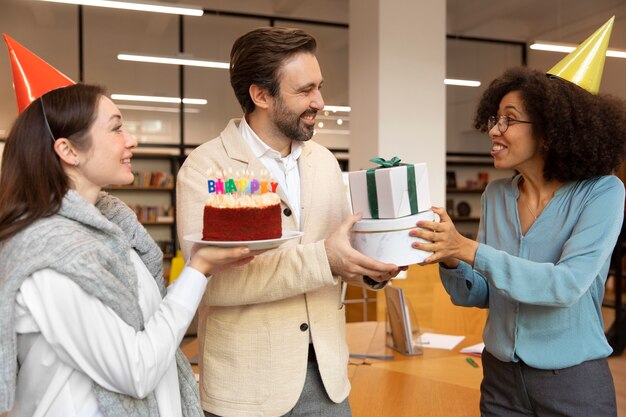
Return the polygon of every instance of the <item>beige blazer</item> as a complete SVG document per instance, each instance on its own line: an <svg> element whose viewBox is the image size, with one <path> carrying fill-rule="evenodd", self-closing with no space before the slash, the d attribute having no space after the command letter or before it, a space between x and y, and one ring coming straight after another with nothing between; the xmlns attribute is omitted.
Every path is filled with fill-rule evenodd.
<svg viewBox="0 0 626 417"><path fill-rule="evenodd" d="M345 340L345 312L341 300L341 279L331 274L323 242L349 212L347 198L336 158L325 148L310 141L305 143L298 163L301 180L302 229L304 236L257 257L251 264L214 275L209 283L200 309L199 336L201 344L201 369L200 392L203 409L221 416L278 416L287 413L297 402L305 382L309 337L313 342L323 383L330 398L335 402L341 402L348 396L350 385L347 375L348 350ZM207 198L207 168L260 171L266 167L255 157L239 133L236 120L231 120L219 137L198 147L189 155L178 174L177 187L177 212L178 232L186 258L191 245L182 240L185 235L201 231L204 205ZM283 215L282 230L297 230L294 217ZM288 207L285 196L279 188L282 208Z"/></svg>

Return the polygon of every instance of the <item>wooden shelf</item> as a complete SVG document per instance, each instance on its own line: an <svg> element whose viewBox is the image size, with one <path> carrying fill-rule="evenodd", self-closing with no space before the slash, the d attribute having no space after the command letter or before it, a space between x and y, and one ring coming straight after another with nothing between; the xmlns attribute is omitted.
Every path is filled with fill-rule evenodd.
<svg viewBox="0 0 626 417"><path fill-rule="evenodd" d="M145 226L167 225L167 226L175 224L174 223L173 219L172 221L155 221L151 222L145 221L140 221L141 224Z"/></svg>
<svg viewBox="0 0 626 417"><path fill-rule="evenodd" d="M493 158L490 154L464 153L452 153L450 152L446 154L446 162L447 166L489 166L493 167Z"/></svg>

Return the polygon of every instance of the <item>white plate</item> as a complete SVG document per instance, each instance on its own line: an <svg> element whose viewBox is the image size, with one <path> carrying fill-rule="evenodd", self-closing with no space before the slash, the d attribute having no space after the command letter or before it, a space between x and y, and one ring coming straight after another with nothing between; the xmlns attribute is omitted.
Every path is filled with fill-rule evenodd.
<svg viewBox="0 0 626 417"><path fill-rule="evenodd" d="M279 238L263 240L241 241L206 241L202 240L202 232L195 233L184 236L184 240L190 242L208 246L227 247L234 247L243 246L247 247L251 250L263 250L275 248L289 240L303 236L304 232L294 231L284 231L282 236Z"/></svg>

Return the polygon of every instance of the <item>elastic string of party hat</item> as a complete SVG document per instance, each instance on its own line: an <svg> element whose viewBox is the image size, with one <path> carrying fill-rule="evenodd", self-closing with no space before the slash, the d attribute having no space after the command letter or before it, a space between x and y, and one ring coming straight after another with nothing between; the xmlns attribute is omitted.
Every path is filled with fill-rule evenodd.
<svg viewBox="0 0 626 417"><path fill-rule="evenodd" d="M43 96L42 95L39 99L39 100L41 104L42 111L46 127L49 133L53 143L57 140L51 130L46 114L43 98Z"/></svg>

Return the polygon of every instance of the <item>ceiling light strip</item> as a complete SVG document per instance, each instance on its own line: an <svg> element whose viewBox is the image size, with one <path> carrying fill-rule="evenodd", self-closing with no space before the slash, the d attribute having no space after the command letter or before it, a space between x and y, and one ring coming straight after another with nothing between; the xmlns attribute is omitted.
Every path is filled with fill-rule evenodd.
<svg viewBox="0 0 626 417"><path fill-rule="evenodd" d="M228 62L222 62L202 60L169 57L161 56L152 56L135 54L121 53L117 55L118 60L151 63L156 63L178 65L192 66L225 69L231 68Z"/></svg>
<svg viewBox="0 0 626 417"><path fill-rule="evenodd" d="M480 81L469 80L457 79L447 79L447 77L444 81L445 86L446 85L462 86L471 87L478 87L482 84L481 83Z"/></svg>
<svg viewBox="0 0 626 417"><path fill-rule="evenodd" d="M163 56L121 53L116 56L119 60L139 62L152 63L168 64L190 66L205 67L223 69L229 69L231 65L227 62L223 62L171 57ZM473 87L477 87L481 85L480 81L453 79L445 79L444 82L447 85L451 85ZM350 112L350 106L325 106L324 110L336 112Z"/></svg>
<svg viewBox="0 0 626 417"><path fill-rule="evenodd" d="M137 101L149 102L170 103L176 103L181 104L181 99L177 97L150 96L139 95L117 94L112 94L111 97L114 100ZM183 98L182 103L187 104L207 105L207 100L203 99L187 98Z"/></svg>
<svg viewBox="0 0 626 417"><path fill-rule="evenodd" d="M573 51L576 47L570 46L551 44L535 43L530 45L530 49L534 50L545 51L557 52L568 53Z"/></svg>
<svg viewBox="0 0 626 417"><path fill-rule="evenodd" d="M41 1L70 4L120 9L161 13L170 14L194 16L202 16L204 12L202 8L197 6L188 5L161 3L163 2L133 1L134 2L126 1L98 0L39 0Z"/></svg>
<svg viewBox="0 0 626 417"><path fill-rule="evenodd" d="M324 106L323 110L327 111L340 112L349 112L351 111L351 107L347 106L340 106L326 105L328 106Z"/></svg>
<svg viewBox="0 0 626 417"><path fill-rule="evenodd" d="M529 48L533 50L554 52L569 53L573 51L577 47L571 45L555 43L543 42L538 42L531 44ZM622 51L613 49L608 49L606 55L607 57L626 58L626 51Z"/></svg>

